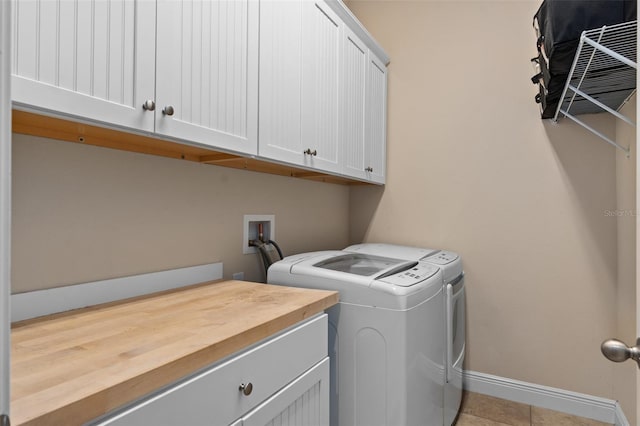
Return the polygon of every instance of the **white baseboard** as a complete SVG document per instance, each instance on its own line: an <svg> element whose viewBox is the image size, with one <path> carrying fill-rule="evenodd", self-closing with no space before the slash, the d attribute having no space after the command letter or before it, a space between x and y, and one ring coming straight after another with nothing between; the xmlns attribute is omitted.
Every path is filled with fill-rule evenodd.
<svg viewBox="0 0 640 426"><path fill-rule="evenodd" d="M630 424L625 415L622 409L622 408L618 402L616 402L615 421L615 426L630 426Z"/></svg>
<svg viewBox="0 0 640 426"><path fill-rule="evenodd" d="M573 415L613 424L617 426L630 426L618 402L613 400L593 396L540 385L515 380L472 371L464 371L463 376L464 389L470 391L508 400L558 411Z"/></svg>
<svg viewBox="0 0 640 426"><path fill-rule="evenodd" d="M163 271L118 278L16 294L11 295L11 321L13 322L66 311L124 299L209 281L221 279L223 275L223 263L218 263L208 264Z"/></svg>

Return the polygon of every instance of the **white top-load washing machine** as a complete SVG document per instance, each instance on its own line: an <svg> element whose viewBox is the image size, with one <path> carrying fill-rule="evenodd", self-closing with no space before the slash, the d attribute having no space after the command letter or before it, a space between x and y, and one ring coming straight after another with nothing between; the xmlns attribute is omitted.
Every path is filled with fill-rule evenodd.
<svg viewBox="0 0 640 426"><path fill-rule="evenodd" d="M330 327L329 334L329 348L331 360L331 424L346 426L402 426L406 425L433 426L442 424L443 413L445 305L441 269L433 264L341 251L321 251L290 256L273 264L268 271L268 283L311 288L336 290L340 292L340 302L328 310Z"/></svg>
<svg viewBox="0 0 640 426"><path fill-rule="evenodd" d="M462 260L458 254L448 251L397 245L380 243L365 243L347 247L344 251L363 254L382 255L394 258L425 262L436 265L441 268L443 275L443 283L445 295L446 329L446 357L444 396L444 425L449 426L454 422L460 407L462 395L462 376L465 351L465 299L464 276Z"/></svg>

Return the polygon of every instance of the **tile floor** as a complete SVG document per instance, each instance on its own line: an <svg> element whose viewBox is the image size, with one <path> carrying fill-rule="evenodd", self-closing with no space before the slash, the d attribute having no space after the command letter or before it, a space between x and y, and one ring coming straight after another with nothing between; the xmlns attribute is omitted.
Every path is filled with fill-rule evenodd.
<svg viewBox="0 0 640 426"><path fill-rule="evenodd" d="M514 402L470 392L464 392L460 413L454 426L605 426L609 424L574 416L542 408Z"/></svg>

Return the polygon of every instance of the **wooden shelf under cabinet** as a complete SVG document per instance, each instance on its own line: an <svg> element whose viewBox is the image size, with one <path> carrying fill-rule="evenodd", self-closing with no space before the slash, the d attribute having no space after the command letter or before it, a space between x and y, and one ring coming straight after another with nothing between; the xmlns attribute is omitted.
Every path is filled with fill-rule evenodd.
<svg viewBox="0 0 640 426"><path fill-rule="evenodd" d="M185 160L189 161L251 171L305 179L329 183L348 185L367 185L368 183L347 178L270 162L263 160L218 151L211 149L178 143L138 134L126 132L20 110L13 110L12 123L12 129L14 133L30 135L83 144Z"/></svg>

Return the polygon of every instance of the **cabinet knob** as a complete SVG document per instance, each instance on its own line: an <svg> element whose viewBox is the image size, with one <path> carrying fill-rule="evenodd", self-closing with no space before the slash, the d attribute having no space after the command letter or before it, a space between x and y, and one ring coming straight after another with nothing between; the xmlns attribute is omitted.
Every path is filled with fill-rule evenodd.
<svg viewBox="0 0 640 426"><path fill-rule="evenodd" d="M252 393L253 387L252 382L251 384L250 382L246 384L242 383L239 387L239 391L240 391L246 396L250 395Z"/></svg>
<svg viewBox="0 0 640 426"><path fill-rule="evenodd" d="M369 166L370 167L365 168L365 171L368 172L373 172L373 168Z"/></svg>
<svg viewBox="0 0 640 426"><path fill-rule="evenodd" d="M147 100L143 103L142 108L146 111L154 111L155 109L155 102L152 100Z"/></svg>
<svg viewBox="0 0 640 426"><path fill-rule="evenodd" d="M317 155L317 151L315 150L312 151L309 147L307 150L303 151L304 154L309 155L315 156Z"/></svg>
<svg viewBox="0 0 640 426"><path fill-rule="evenodd" d="M172 116L174 113L174 108L170 105L166 106L165 106L162 111L163 115Z"/></svg>

